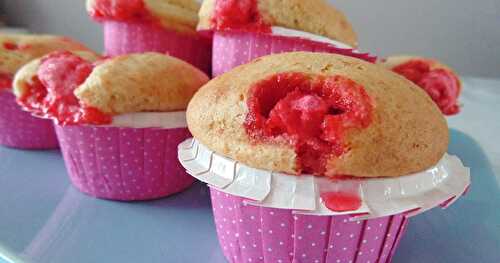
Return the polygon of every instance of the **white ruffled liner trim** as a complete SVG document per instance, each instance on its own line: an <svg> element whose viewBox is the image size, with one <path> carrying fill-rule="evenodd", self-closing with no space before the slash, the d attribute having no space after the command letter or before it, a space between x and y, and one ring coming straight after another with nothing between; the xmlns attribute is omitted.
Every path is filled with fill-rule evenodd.
<svg viewBox="0 0 500 263"><path fill-rule="evenodd" d="M133 113L124 114L113 116L111 124L105 125L91 125L85 124L82 126L105 127L133 128L141 129L142 128L174 129L177 128L187 128L186 111L180 111L178 112L161 112L157 113L155 112ZM54 121L54 123L58 123L55 119L51 117L44 117L35 115L31 115L38 118L48 119ZM25 111L30 112L30 111L23 108Z"/></svg>
<svg viewBox="0 0 500 263"><path fill-rule="evenodd" d="M355 53L359 53L359 51L353 49L353 47L341 42L333 40L329 38L311 33L303 31L297 30L281 27L273 26L272 29L272 34L274 35L288 37L296 37L313 41L329 44L334 46L338 48L351 50Z"/></svg>
<svg viewBox="0 0 500 263"><path fill-rule="evenodd" d="M113 116L111 124L103 125L83 125L86 126L110 127L131 128L139 128L137 129L146 128L173 129L178 128L187 128L186 111L177 111L173 112L145 112L129 113L117 115ZM55 124L58 121L54 118L46 116L40 116L33 114L31 115L34 117L52 120ZM31 113L29 109L22 107L24 111Z"/></svg>
<svg viewBox="0 0 500 263"><path fill-rule="evenodd" d="M102 125L105 127L116 127L139 128L159 128L166 129L183 128L187 127L186 115L186 111L180 111L176 112L153 112L131 113L118 115L114 116L111 125Z"/></svg>
<svg viewBox="0 0 500 263"><path fill-rule="evenodd" d="M335 182L323 177L317 177L310 175L293 176L252 168L222 156L212 151L194 139L188 139L178 146L178 156L181 163L192 176L223 192L249 199L247 203L254 205L273 208L292 209L294 213L325 216L338 215L351 215L353 220L363 220L405 213L409 216L413 216L438 206L447 207L463 195L470 184L470 171L457 157L446 154L435 166L423 172L395 178L375 178L347 179ZM358 191L362 200L362 205L358 210L339 213L329 210L324 204L320 196L321 192L342 191Z"/></svg>

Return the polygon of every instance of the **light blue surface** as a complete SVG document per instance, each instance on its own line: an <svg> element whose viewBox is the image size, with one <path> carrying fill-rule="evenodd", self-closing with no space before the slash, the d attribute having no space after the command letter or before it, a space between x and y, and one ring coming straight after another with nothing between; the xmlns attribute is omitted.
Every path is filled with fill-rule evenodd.
<svg viewBox="0 0 500 263"><path fill-rule="evenodd" d="M217 241L207 190L202 184L197 184L184 193L166 199L149 202L126 203L97 200L80 193L70 186L61 156L58 152L36 152L12 150L0 147L0 257L8 258L13 262L41 263L136 262L192 262L225 263ZM465 106L462 115L450 119L451 133L450 153L458 155L472 170L472 188L468 195L446 210L436 209L412 219L394 261L411 263L500 262L500 157L500 140L493 135L499 134L500 113L500 82L471 79L466 82L463 102Z"/></svg>
<svg viewBox="0 0 500 263"><path fill-rule="evenodd" d="M214 225L212 221L208 192L204 185L198 184L181 194L171 198L149 202L133 203L114 202L94 199L82 194L69 185L60 155L56 152L44 153L28 152L0 149L0 158L2 162L0 185L0 215L0 245L15 262L178 262L223 262L223 258L219 250Z"/></svg>

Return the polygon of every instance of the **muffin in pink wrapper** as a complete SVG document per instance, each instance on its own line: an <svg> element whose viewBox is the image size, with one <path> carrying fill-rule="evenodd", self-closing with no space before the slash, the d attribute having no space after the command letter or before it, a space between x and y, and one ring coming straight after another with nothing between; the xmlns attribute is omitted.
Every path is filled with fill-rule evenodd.
<svg viewBox="0 0 500 263"><path fill-rule="evenodd" d="M194 96L187 109L187 124L194 138L184 141L178 148L178 158L189 174L210 186L215 222L221 247L227 260L232 263L255 262L317 262L324 263L347 262L390 262L405 231L409 218L439 206L447 207L462 196L470 184L469 171L458 158L447 154L448 132L446 121L438 108L423 91L412 83L375 64L351 57L324 53L295 52L278 55L266 56L230 71L204 85Z"/></svg>
<svg viewBox="0 0 500 263"><path fill-rule="evenodd" d="M290 1L262 1L258 0L246 1L224 0L205 0L202 5L198 30L208 35L213 35L213 54L212 67L214 76L220 75L235 67L246 63L252 60L265 55L287 52L298 51L333 53L354 57L373 62L377 59L366 53L362 53L356 50L357 38L349 22L342 13L323 0L303 1L296 0Z"/></svg>
<svg viewBox="0 0 500 263"><path fill-rule="evenodd" d="M172 195L188 188L194 181L185 171L177 160L177 145L190 136L185 119L185 109L189 100L199 87L208 81L208 77L201 71L181 60L158 53L149 53L122 55L109 59L100 59L84 53L56 52L34 61L22 68L16 76L14 86L19 97L18 102L27 110L36 116L53 120L56 125L56 131L69 175L73 185L83 192L95 197L114 200L129 201L154 199Z"/></svg>
<svg viewBox="0 0 500 263"><path fill-rule="evenodd" d="M84 46L70 39L64 37L47 35L13 35L5 34L0 36L0 144L9 147L21 149L26 149L41 150L58 148L58 143L52 122L48 120L44 120L32 117L30 113L24 112L18 104L12 91L12 80L15 73L25 64L34 59L56 50L87 50Z"/></svg>
<svg viewBox="0 0 500 263"><path fill-rule="evenodd" d="M158 0L87 0L87 10L90 16L95 20L102 22L104 31L105 49L107 55L112 56L130 53L137 53L151 51L165 53L183 60L208 73L210 72L211 58L211 42L205 38L200 37L196 31L196 25L198 20L197 13L201 5L195 0L170 1Z"/></svg>
<svg viewBox="0 0 500 263"><path fill-rule="evenodd" d="M380 64L393 71L403 76L413 82L427 92L427 93L438 106L445 115L457 115L460 111L460 106L458 100L462 89L462 85L459 77L452 68L436 60L432 59L415 56L402 55L400 56L392 56L381 60Z"/></svg>

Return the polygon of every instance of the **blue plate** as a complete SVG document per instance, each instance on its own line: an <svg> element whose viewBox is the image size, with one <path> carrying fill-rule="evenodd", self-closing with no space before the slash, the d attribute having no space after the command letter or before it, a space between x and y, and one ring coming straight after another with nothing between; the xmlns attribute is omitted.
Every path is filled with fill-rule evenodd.
<svg viewBox="0 0 500 263"><path fill-rule="evenodd" d="M149 202L127 203L98 200L80 193L69 184L62 158L58 152L32 152L0 148L0 258L14 262L54 263L123 262L195 262L218 263L225 262L217 241L207 188L199 182L187 191L170 198ZM412 219L407 232L395 257L394 262L452 263L457 262L500 262L500 191L492 168L483 151L471 137L456 130L451 130L450 153L457 155L472 169L473 184L470 193L447 210L435 209Z"/></svg>
<svg viewBox="0 0 500 263"><path fill-rule="evenodd" d="M460 157L466 166L470 167L472 180L471 188L467 195L445 210L435 209L411 219L406 234L402 240L393 262L420 263L450 263L454 262L465 263L473 262L496 263L500 262L500 189L492 167L480 146L469 136L459 131L451 129L451 134L449 152Z"/></svg>

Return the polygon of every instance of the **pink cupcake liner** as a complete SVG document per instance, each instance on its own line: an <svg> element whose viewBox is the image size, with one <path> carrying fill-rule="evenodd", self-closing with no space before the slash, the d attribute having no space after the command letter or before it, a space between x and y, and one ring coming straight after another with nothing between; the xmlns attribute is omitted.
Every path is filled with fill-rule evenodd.
<svg viewBox="0 0 500 263"><path fill-rule="evenodd" d="M194 182L193 178L187 174L178 161L177 156L177 145L191 135L186 128L169 129L101 127L93 126L56 126L56 131L60 142L63 155L71 181L80 191L99 198L125 201L146 200L159 198L174 194L186 189Z"/></svg>
<svg viewBox="0 0 500 263"><path fill-rule="evenodd" d="M211 43L203 37L185 35L156 26L150 23L105 21L103 24L104 30L105 50L107 55L113 56L125 54L152 51L168 54L183 60L195 66L205 72L210 74L211 60Z"/></svg>
<svg viewBox="0 0 500 263"><path fill-rule="evenodd" d="M350 221L350 216L320 216L293 214L291 210L260 207L245 204L243 198L224 193L211 188L212 205L220 244L228 261L233 263L254 262L274 263L278 262L287 263L309 262L313 263L368 262L390 262L403 235L408 221L404 215L398 215L362 221Z"/></svg>
<svg viewBox="0 0 500 263"><path fill-rule="evenodd" d="M295 37L289 37L266 34L253 33L249 32L215 32L213 38L213 55L212 68L214 76L218 76L240 65L245 64L259 57L272 54L296 51L303 51L332 53L359 58L371 62L375 62L377 58L365 53L359 53L355 52L351 49L347 49L339 48L329 44L309 40Z"/></svg>
<svg viewBox="0 0 500 263"><path fill-rule="evenodd" d="M46 150L59 148L58 142L52 121L33 117L30 113L23 111L21 107L17 104L15 96L9 91L0 91L0 144L9 147L21 149Z"/></svg>

